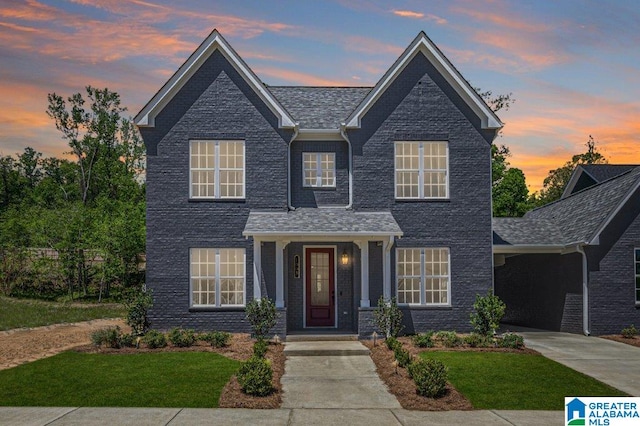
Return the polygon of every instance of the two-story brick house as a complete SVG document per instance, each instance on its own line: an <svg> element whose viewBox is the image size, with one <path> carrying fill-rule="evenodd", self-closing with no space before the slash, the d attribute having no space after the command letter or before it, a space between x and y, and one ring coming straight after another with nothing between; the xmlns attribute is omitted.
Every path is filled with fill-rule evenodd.
<svg viewBox="0 0 640 426"><path fill-rule="evenodd" d="M395 297L403 308L407 332L440 329L467 330L475 294L484 294L492 285L492 257L490 145L502 123L426 35L421 32L374 87L266 87L217 31L213 31L135 118L147 147L147 282L155 297L151 317L154 328L184 327L248 332L244 308L251 299L268 297L274 300L281 316L275 333L281 336L294 331L328 329L367 336L373 331L373 310L380 296Z"/></svg>

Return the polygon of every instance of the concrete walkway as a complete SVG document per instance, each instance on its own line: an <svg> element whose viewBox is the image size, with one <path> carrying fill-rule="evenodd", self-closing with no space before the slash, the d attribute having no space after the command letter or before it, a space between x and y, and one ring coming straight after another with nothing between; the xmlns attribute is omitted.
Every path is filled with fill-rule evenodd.
<svg viewBox="0 0 640 426"><path fill-rule="evenodd" d="M634 396L640 396L640 348L625 344L595 337L573 334L547 331L517 327L511 327L511 330L516 331L524 337L526 346L539 352L547 357L620 390Z"/></svg>
<svg viewBox="0 0 640 426"><path fill-rule="evenodd" d="M0 426L103 426L124 425L147 426L198 426L207 424L239 426L244 425L276 425L291 426L324 425L364 426L425 425L457 425L480 426L490 425L507 426L533 426L557 424L563 424L564 413L560 411L503 411L499 410L424 412L399 409L278 409L272 410L224 409L150 408L32 407L0 407Z"/></svg>

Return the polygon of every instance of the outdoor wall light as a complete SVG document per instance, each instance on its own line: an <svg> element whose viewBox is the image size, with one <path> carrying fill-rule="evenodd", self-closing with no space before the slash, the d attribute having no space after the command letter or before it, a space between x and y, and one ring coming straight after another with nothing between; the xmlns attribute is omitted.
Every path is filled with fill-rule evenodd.
<svg viewBox="0 0 640 426"><path fill-rule="evenodd" d="M348 265L349 261L349 257L345 250L342 254L341 257L341 261L342 265Z"/></svg>

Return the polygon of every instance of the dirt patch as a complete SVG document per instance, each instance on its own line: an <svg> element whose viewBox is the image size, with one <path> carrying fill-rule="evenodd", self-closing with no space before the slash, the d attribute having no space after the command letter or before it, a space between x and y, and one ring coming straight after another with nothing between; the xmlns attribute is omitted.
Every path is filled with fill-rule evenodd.
<svg viewBox="0 0 640 426"><path fill-rule="evenodd" d="M130 331L122 319L98 319L93 321L65 324L59 324L34 328L9 330L0 332L0 370L11 368L29 362L52 356L80 345L85 345L91 342L90 337L92 332L103 328L119 326L126 332Z"/></svg>
<svg viewBox="0 0 640 426"><path fill-rule="evenodd" d="M638 347L640 347L640 339L639 337L627 338L623 337L620 335L605 335L601 336L597 336L600 338L611 340L630 345Z"/></svg>

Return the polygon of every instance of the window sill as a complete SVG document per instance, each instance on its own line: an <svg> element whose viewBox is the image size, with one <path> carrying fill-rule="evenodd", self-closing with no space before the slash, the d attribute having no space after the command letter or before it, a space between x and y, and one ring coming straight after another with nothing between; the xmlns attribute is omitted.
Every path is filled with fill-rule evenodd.
<svg viewBox="0 0 640 426"><path fill-rule="evenodd" d="M246 198L228 199L205 198L189 198L188 201L190 203L246 203Z"/></svg>
<svg viewBox="0 0 640 426"><path fill-rule="evenodd" d="M431 305L411 304L398 304L399 309L420 310L451 310L454 308L450 305Z"/></svg>
<svg viewBox="0 0 640 426"><path fill-rule="evenodd" d="M315 187L306 186L302 187L302 190L313 191L335 191L338 189L335 187Z"/></svg>
<svg viewBox="0 0 640 426"><path fill-rule="evenodd" d="M400 203L448 203L451 201L450 198L425 198L419 199L421 198L411 199L403 199L395 198L395 202Z"/></svg>
<svg viewBox="0 0 640 426"><path fill-rule="evenodd" d="M225 306L221 307L215 306L199 306L195 307L193 306L189 308L189 312L245 312L245 306Z"/></svg>

